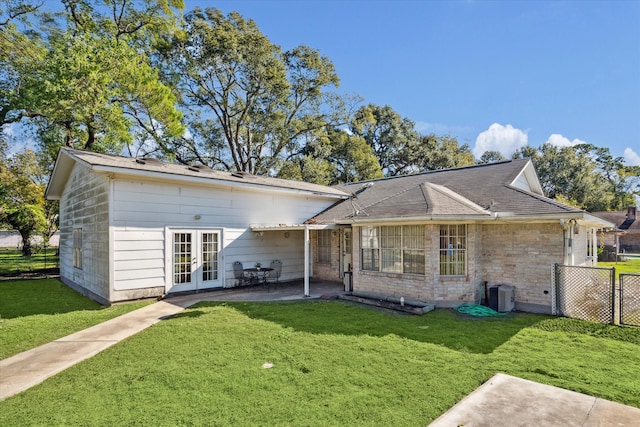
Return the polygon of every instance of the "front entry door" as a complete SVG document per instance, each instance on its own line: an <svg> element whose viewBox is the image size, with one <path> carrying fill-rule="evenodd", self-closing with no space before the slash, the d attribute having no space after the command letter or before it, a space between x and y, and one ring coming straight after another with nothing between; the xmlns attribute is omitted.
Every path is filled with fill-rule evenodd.
<svg viewBox="0 0 640 427"><path fill-rule="evenodd" d="M345 291L352 291L352 228L343 228L341 234L341 271L345 287Z"/></svg>
<svg viewBox="0 0 640 427"><path fill-rule="evenodd" d="M220 231L208 230L171 230L172 250L170 287L167 292L175 292L188 291L221 286L222 282L219 269L220 263Z"/></svg>

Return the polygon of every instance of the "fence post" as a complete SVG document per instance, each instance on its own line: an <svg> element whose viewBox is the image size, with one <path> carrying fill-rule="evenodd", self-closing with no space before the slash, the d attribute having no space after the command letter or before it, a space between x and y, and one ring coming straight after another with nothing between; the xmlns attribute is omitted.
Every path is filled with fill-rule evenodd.
<svg viewBox="0 0 640 427"><path fill-rule="evenodd" d="M558 262L553 265L552 281L553 279L552 300L552 315L558 315L558 307L559 281Z"/></svg>
<svg viewBox="0 0 640 427"><path fill-rule="evenodd" d="M611 308L612 315L611 324L616 324L616 306L615 302L616 298L616 291L615 274L616 272L615 267L612 267L611 274L612 293Z"/></svg>

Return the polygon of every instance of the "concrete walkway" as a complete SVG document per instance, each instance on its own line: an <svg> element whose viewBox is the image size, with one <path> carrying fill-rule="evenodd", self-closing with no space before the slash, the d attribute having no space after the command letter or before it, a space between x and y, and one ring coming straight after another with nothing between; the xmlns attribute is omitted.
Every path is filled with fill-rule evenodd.
<svg viewBox="0 0 640 427"><path fill-rule="evenodd" d="M201 301L281 301L301 299L315 299L339 294L343 289L342 284L334 282L318 282L311 285L310 289L311 295L305 298L303 285L299 283L278 285L268 291L262 287L231 289L173 297L166 299L51 342L0 361L0 401L5 399L40 383L46 379L96 354L182 310Z"/></svg>
<svg viewBox="0 0 640 427"><path fill-rule="evenodd" d="M428 426L433 427L453 427L457 426L474 427L502 427L533 426L556 427L587 427L640 426L640 409L628 406L568 390L542 384L503 374L497 374Z"/></svg>

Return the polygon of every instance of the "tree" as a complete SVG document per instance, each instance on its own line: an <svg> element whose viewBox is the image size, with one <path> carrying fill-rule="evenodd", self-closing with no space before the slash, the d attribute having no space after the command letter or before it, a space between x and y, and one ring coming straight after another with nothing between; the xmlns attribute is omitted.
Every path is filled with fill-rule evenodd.
<svg viewBox="0 0 640 427"><path fill-rule="evenodd" d="M321 137L327 126L333 126L345 121L341 99L324 91L327 87L338 87L339 81L332 62L312 48L302 45L285 53L265 37L254 22L234 12L225 17L218 9L195 10L186 16L186 39L176 41L164 62L164 73L170 81L174 81L182 95L181 104L186 112L191 138L177 138L165 149L178 153L182 162L200 162L216 168L264 174L270 173L285 160L299 156L306 142Z"/></svg>
<svg viewBox="0 0 640 427"><path fill-rule="evenodd" d="M47 223L45 216L44 184L41 180L43 173L37 161L35 152L30 149L6 159L6 151L3 147L2 159L7 160L0 160L0 222L5 224L19 232L22 239L23 255L27 256L31 255L30 238L36 234L40 234L46 229Z"/></svg>
<svg viewBox="0 0 640 427"><path fill-rule="evenodd" d="M420 143L417 150L414 152L415 162L418 170L423 172L469 166L474 165L474 158L467 144L460 146L456 138L449 136L438 136L434 134L420 136Z"/></svg>
<svg viewBox="0 0 640 427"><path fill-rule="evenodd" d="M64 3L67 28L61 29L53 19L37 31L21 32L14 26L8 25L0 44L0 60L6 78L0 86L0 97L4 101L0 116L2 125L22 122L35 128L45 151L55 152L59 144L96 151L121 152L124 145L133 143L144 144L151 138L172 137L182 134L181 115L175 106L175 97L170 88L162 83L152 66L149 54L161 40L165 40L175 31L177 22L171 8L183 7L181 0L161 0L144 2L144 9L134 9L140 3L117 0L106 2L106 13L97 1L67 0Z"/></svg>
<svg viewBox="0 0 640 427"><path fill-rule="evenodd" d="M414 154L418 152L419 139L414 122L407 118L403 118L389 106L381 106L370 104L360 108L355 114L350 124L350 129L353 134L363 138L373 150L383 171L385 176L397 176L415 171L416 158Z"/></svg>
<svg viewBox="0 0 640 427"><path fill-rule="evenodd" d="M537 150L531 147L524 147L514 154L513 158L531 158L538 173L539 178L545 194L549 197L564 201L575 206L588 211L620 210L634 203L634 197L640 194L640 183L638 179L640 168L625 166L622 158L613 158L607 148L599 148L589 144L580 144L564 147L560 147L549 144L544 144Z"/></svg>
<svg viewBox="0 0 640 427"><path fill-rule="evenodd" d="M504 161L506 159L500 152L496 151L485 151L482 155L478 161L478 164L486 164Z"/></svg>
<svg viewBox="0 0 640 427"><path fill-rule="evenodd" d="M284 163L278 175L282 178L295 179L326 185L333 185L371 179L382 178L383 174L377 159L370 146L360 137L353 135L342 129L329 129L326 138L316 140L305 147L303 155Z"/></svg>

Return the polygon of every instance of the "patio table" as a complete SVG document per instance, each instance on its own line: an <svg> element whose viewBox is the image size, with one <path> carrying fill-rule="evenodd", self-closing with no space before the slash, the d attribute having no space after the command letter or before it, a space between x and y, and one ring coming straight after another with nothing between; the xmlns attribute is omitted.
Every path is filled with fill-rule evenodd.
<svg viewBox="0 0 640 427"><path fill-rule="evenodd" d="M244 271L251 274L253 278L253 275L266 286L268 285L267 276L268 278L268 273L274 270L273 268L268 267L264 267L256 268L258 267L255 267L251 268L245 268Z"/></svg>

